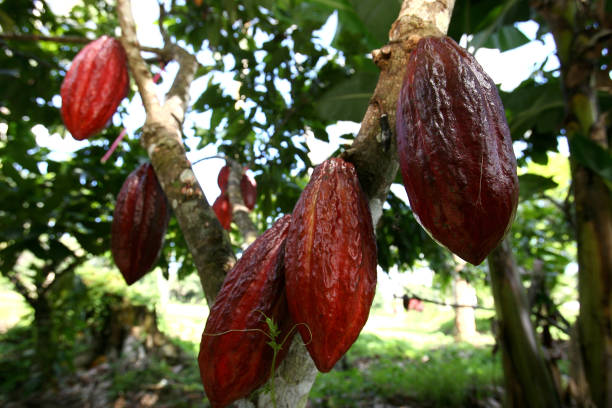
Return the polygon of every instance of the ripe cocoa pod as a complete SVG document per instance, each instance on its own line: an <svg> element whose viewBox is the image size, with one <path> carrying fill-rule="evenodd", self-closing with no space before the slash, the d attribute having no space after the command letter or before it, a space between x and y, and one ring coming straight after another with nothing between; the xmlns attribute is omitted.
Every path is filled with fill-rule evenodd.
<svg viewBox="0 0 612 408"><path fill-rule="evenodd" d="M255 205L257 196L257 192L256 181L250 176L245 172L241 178L240 186L241 192L245 206L252 211Z"/></svg>
<svg viewBox="0 0 612 408"><path fill-rule="evenodd" d="M213 210L222 226L226 230L231 230L232 210L230 202L227 193L222 193L215 201L212 206Z"/></svg>
<svg viewBox="0 0 612 408"><path fill-rule="evenodd" d="M117 39L107 36L103 36L98 39L86 45L75 57L63 81L60 92L62 101L61 114L64 124L75 139L80 140L86 139L97 133L104 128L111 118L123 98L127 95L129 79L125 52L121 44Z"/></svg>
<svg viewBox="0 0 612 408"><path fill-rule="evenodd" d="M168 203L150 163L145 163L140 166L127 177L118 195L112 223L111 250L115 263L129 286L143 276L151 269L158 257L162 247L170 215Z"/></svg>
<svg viewBox="0 0 612 408"><path fill-rule="evenodd" d="M396 125L399 157L404 185L409 198L411 207L421 225L440 243L465 260L476 265L481 263L503 238L513 220L518 200L518 180L512 142L502 103L494 83L472 56L448 37L428 37L420 40L410 56L398 102Z"/></svg>
<svg viewBox="0 0 612 408"><path fill-rule="evenodd" d="M266 320L266 316L278 325L280 333L275 340L277 344L284 342L276 358L276 365L280 364L288 351L294 331L287 307L284 282L283 251L291 216L287 215L280 219L245 250L242 256L226 277L208 317L201 341L198 359L201 377L206 393L213 407L223 407L240 398L245 397L265 383L269 377L273 358L273 348L269 345L270 339L263 333L270 333Z"/></svg>
<svg viewBox="0 0 612 408"><path fill-rule="evenodd" d="M361 188L353 165L338 158L330 158L314 169L311 180L303 191L293 211L293 219L288 233L285 254L287 296L290 313L318 370L328 372L356 340L367 319L375 292L377 259L375 239L367 200Z"/></svg>
<svg viewBox="0 0 612 408"><path fill-rule="evenodd" d="M226 193L228 183L230 168L228 165L224 165L226 166L222 167L218 175L218 185L222 193Z"/></svg>

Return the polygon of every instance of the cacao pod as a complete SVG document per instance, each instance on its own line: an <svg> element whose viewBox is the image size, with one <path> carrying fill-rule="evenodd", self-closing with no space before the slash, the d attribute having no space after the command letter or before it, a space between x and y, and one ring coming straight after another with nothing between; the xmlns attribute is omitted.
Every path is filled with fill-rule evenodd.
<svg viewBox="0 0 612 408"><path fill-rule="evenodd" d="M75 139L80 140L86 139L97 133L104 128L111 118L123 98L127 95L129 79L125 52L121 44L117 39L107 36L103 36L98 39L86 45L75 57L63 81L60 92L62 101L61 114L64 124Z"/></svg>
<svg viewBox="0 0 612 408"><path fill-rule="evenodd" d="M228 165L224 165L226 166L222 167L218 175L218 185L222 193L226 193L228 183L230 168Z"/></svg>
<svg viewBox="0 0 612 408"><path fill-rule="evenodd" d="M328 372L356 340L367 319L375 292L377 259L375 239L367 200L361 188L353 165L338 158L330 158L314 169L311 180L303 191L294 209L285 249L286 283L287 296L291 317L296 324L306 346L318 369L323 372Z"/></svg>
<svg viewBox="0 0 612 408"><path fill-rule="evenodd" d="M227 193L222 193L215 201L212 207L218 219L222 226L226 230L231 230L232 210L230 202Z"/></svg>
<svg viewBox="0 0 612 408"><path fill-rule="evenodd" d="M150 163L145 163L140 166L127 177L118 195L112 223L111 250L114 261L122 274L127 284L130 285L142 277L151 269L158 257L162 247L170 215L168 203Z"/></svg>
<svg viewBox="0 0 612 408"><path fill-rule="evenodd" d="M503 238L513 220L518 200L518 180L512 142L502 103L494 83L472 56L449 37L427 37L421 39L410 56L398 101L396 125L399 157L403 181L412 209L421 225L440 243L465 260L475 265L481 263Z"/></svg>
<svg viewBox="0 0 612 408"><path fill-rule="evenodd" d="M201 341L198 359L201 377L206 393L213 407L223 407L240 398L245 397L265 383L269 377L273 358L273 349L269 343L270 339L263 333L269 333L266 317L276 323L280 332L275 340L279 345L284 340L276 358L277 366L285 357L291 343L293 323L289 317L285 292L283 258L284 247L291 216L287 215L280 219L245 250L242 256L226 277L209 314Z"/></svg>
<svg viewBox="0 0 612 408"><path fill-rule="evenodd" d="M249 175L246 172L242 175L240 184L241 192L245 206L252 211L255 205L257 196L257 192L256 181Z"/></svg>

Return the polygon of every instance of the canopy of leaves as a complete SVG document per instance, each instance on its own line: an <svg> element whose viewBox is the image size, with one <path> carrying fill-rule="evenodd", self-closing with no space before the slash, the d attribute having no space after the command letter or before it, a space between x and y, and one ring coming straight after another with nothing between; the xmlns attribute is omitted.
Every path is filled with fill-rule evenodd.
<svg viewBox="0 0 612 408"><path fill-rule="evenodd" d="M254 213L260 229L265 229L277 215L290 212L306 181L311 164L306 134L327 142L327 126L341 119L360 121L379 74L371 60L370 51L385 44L391 23L397 15L401 1L355 0L326 0L240 1L214 0L202 2L168 2L163 26L174 39L200 55L211 56L197 74L208 85L193 102L191 111L204 114L186 133L194 133L198 143L190 144L193 150L210 145L253 170L261 193ZM0 133L0 182L7 205L0 209L2 270L8 274L22 250L36 251L36 257L57 262L76 256L75 249L62 247L62 236L72 236L87 254L102 254L107 247L114 197L125 177L145 156L134 139L123 142L116 159L101 165L99 159L121 129L112 125L65 161L53 161L49 151L37 145L31 129L40 124L50 132L65 134L58 113L60 84L68 64L83 44L0 39L0 75L7 87L0 97L0 121L7 129ZM513 139L524 146L518 164L547 161L547 152L556 150L563 122L563 101L558 75L538 69L514 91L502 94ZM67 16L53 15L45 0L31 3L15 0L0 0L0 25L3 34L94 37L114 32L117 26L114 8L105 1L82 0ZM458 40L467 33L470 47L494 47L503 51L516 48L529 41L515 24L533 18L527 0L461 1L456 3L449 34ZM415 221L407 204L391 195L378 231L379 261L384 270L395 264L408 267L425 258L438 270L448 270L449 254L435 244ZM171 222L162 264L176 260L191 271L189 256L175 222ZM527 200L550 187L546 177L524 176L521 198ZM608 169L607 158L600 155L596 166L605 174ZM231 94L225 85L231 79L239 87ZM330 39L321 38L323 27L334 36ZM540 37L547 31L542 26ZM119 116L126 114L122 106Z"/></svg>

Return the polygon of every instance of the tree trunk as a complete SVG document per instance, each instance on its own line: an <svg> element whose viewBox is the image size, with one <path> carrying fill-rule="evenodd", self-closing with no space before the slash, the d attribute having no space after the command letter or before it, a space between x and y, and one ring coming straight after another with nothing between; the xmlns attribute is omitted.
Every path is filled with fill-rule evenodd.
<svg viewBox="0 0 612 408"><path fill-rule="evenodd" d="M52 311L50 306L46 297L41 295L31 305L34 310L34 340L37 369L34 372L40 373L40 380L45 382L53 378L53 367L56 362L57 352L57 342L53 335L53 328Z"/></svg>
<svg viewBox="0 0 612 408"><path fill-rule="evenodd" d="M455 305L460 305L455 308L455 338L459 341L469 341L474 338L477 333L476 328L475 313L475 309L469 305L476 305L476 293L474 288L470 285L468 281L463 278L457 273L454 278L453 288Z"/></svg>
<svg viewBox="0 0 612 408"><path fill-rule="evenodd" d="M549 25L554 37L560 62L566 109L566 120L564 126L570 147L570 159L574 192L576 216L575 224L578 251L580 312L577 322L579 347L592 401L597 407L612 407L612 201L610 188L598 173L577 159L575 147L587 143L595 144L609 152L605 123L606 117L600 113L595 85L600 68L599 59L604 49L609 47L609 29L607 23L610 17L605 11L604 2L585 2L581 4L572 0L565 0L554 2L540 0L533 3L535 7Z"/></svg>
<svg viewBox="0 0 612 408"><path fill-rule="evenodd" d="M531 323L525 292L520 280L514 258L508 241L504 240L488 257L490 279L498 322L498 339L502 352L507 406L519 408L549 408L560 407L560 397L551 374L547 368Z"/></svg>

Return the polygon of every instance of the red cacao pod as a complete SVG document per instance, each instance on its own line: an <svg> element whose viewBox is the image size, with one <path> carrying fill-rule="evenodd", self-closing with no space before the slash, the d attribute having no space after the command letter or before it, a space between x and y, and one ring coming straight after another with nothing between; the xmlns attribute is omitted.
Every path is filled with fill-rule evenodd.
<svg viewBox="0 0 612 408"><path fill-rule="evenodd" d="M122 274L127 284L130 285L142 277L151 269L158 257L162 247L170 215L169 206L151 164L145 163L140 166L127 177L118 195L112 223L111 250L115 262Z"/></svg>
<svg viewBox="0 0 612 408"><path fill-rule="evenodd" d="M271 340L263 333L270 333L265 318L271 318L278 326L280 333L276 339L278 344L285 340L276 358L276 366L282 361L288 350L291 342L293 325L288 312L284 284L283 250L291 216L287 215L280 219L245 250L242 256L226 277L208 317L201 341L198 359L201 377L206 393L213 407L223 407L240 398L245 397L265 383L269 377L273 358L273 348L268 344Z"/></svg>
<svg viewBox="0 0 612 408"><path fill-rule="evenodd" d="M376 282L376 244L367 200L361 188L353 165L338 158L332 158L325 161L314 170L311 180L303 191L294 209L285 249L286 287L290 313L318 369L323 372L329 371L355 341L366 322L375 292Z"/></svg>
<svg viewBox="0 0 612 408"><path fill-rule="evenodd" d="M512 222L518 201L518 180L512 142L502 103L494 83L472 56L448 37L427 37L420 40L409 59L398 102L396 124L399 158L404 185L412 208L422 226L440 243L465 260L476 265L482 262L504 237Z"/></svg>
<svg viewBox="0 0 612 408"><path fill-rule="evenodd" d="M225 193L227 189L228 181L229 178L230 168L228 165L224 165L226 166L222 167L218 175L218 185L222 193Z"/></svg>
<svg viewBox="0 0 612 408"><path fill-rule="evenodd" d="M80 140L86 139L97 133L104 128L113 115L122 99L127 95L129 79L125 52L121 44L117 39L107 36L103 36L98 39L86 45L75 57L63 81L60 92L62 100L61 115L65 125L75 139Z"/></svg>
<svg viewBox="0 0 612 408"><path fill-rule="evenodd" d="M231 230L232 210L230 202L227 193L222 193L215 201L212 207L218 219L222 226L226 230Z"/></svg>
<svg viewBox="0 0 612 408"><path fill-rule="evenodd" d="M253 210L256 202L257 194L257 190L256 181L249 175L245 171L241 178L240 186L241 192L245 206L250 210Z"/></svg>

